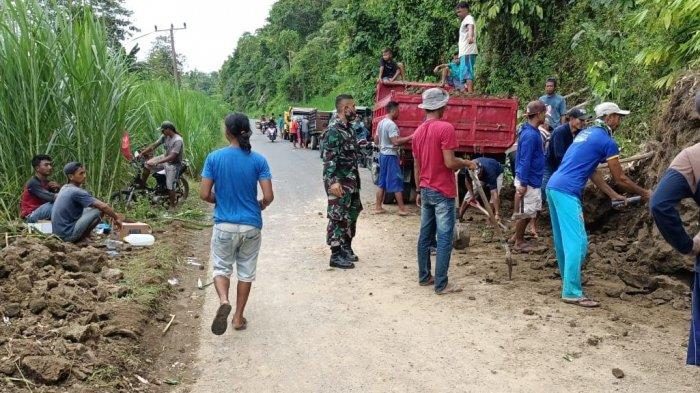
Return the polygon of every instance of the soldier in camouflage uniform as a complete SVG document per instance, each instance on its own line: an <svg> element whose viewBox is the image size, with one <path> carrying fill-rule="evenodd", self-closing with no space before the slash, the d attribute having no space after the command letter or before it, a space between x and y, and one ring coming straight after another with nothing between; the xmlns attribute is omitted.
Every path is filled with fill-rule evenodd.
<svg viewBox="0 0 700 393"><path fill-rule="evenodd" d="M352 240L355 236L357 220L362 209L360 198L360 178L357 164L359 151L356 139L351 124L356 115L355 106L352 96L346 95L341 95L336 98L337 115L329 125L324 135L323 168L324 187L328 196L328 202L327 215L329 219L327 230L327 243L331 248L330 266L346 269L354 268L354 264L358 259L352 249Z"/></svg>

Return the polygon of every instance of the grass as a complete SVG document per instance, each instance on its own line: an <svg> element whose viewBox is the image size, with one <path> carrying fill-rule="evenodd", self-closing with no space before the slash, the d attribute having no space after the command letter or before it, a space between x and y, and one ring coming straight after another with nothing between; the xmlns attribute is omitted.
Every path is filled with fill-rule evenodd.
<svg viewBox="0 0 700 393"><path fill-rule="evenodd" d="M187 89L178 89L169 81L143 81L130 71L125 56L109 48L107 34L101 22L87 9L71 13L67 7L55 6L53 2L34 0L0 0L0 134L0 223L18 217L19 199L23 185L32 174L31 159L36 154L52 155L56 170L52 181L65 182L60 170L68 161L82 161L88 172L86 188L103 200L126 182L130 174L120 153L120 138L128 130L135 146L153 142L160 136L156 128L164 119L172 120L182 132L187 157L191 162L193 173L198 173L205 157L213 149L224 144L221 122L228 109L221 101Z"/></svg>

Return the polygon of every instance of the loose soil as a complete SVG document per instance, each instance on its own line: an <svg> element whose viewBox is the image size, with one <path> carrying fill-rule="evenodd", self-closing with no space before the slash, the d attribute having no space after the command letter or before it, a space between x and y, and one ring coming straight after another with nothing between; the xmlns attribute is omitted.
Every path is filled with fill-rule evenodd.
<svg viewBox="0 0 700 393"><path fill-rule="evenodd" d="M157 391L167 389L168 384L178 384L186 381L187 375L172 357L160 355L168 353L169 343L174 340L180 362L187 359L186 346L197 346L196 337L184 337L178 329L197 316L182 311L201 308L201 300L196 293L196 277L203 267L188 265L188 256L202 255L180 239L197 238L202 231L188 229L176 222L164 230L156 230L157 245L150 249L124 249L117 257L110 257L99 240L84 248L62 242L55 238L18 238L0 252L0 382L0 391L28 391L28 385L34 392ZM177 315L167 334L161 333L172 313ZM166 280L173 277L180 277L180 282L172 287Z"/></svg>

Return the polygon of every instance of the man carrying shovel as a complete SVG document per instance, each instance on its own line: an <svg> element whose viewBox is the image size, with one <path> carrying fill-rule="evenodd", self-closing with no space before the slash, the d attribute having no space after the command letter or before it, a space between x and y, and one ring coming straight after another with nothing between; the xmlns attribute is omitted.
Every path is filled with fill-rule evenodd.
<svg viewBox="0 0 700 393"><path fill-rule="evenodd" d="M613 200L625 200L625 198L613 190L606 182L601 173L596 171L599 164L607 162L615 183L647 200L651 192L639 186L625 175L619 160L619 149L612 135L629 111L621 110L617 104L607 101L595 107L596 118L592 126L580 132L575 138L568 150L559 168L550 179L546 191L549 204L553 238L557 260L562 280L562 300L567 303L587 307L598 307L599 303L586 297L583 292L581 281L581 267L586 256L588 243L584 223L581 197L589 177L596 186Z"/></svg>
<svg viewBox="0 0 700 393"><path fill-rule="evenodd" d="M484 204L491 203L496 221L500 221L499 210L500 212L500 198L499 194L503 184L503 169L501 165L497 160L487 157L480 157L473 160L477 165L476 173L479 181L489 192L489 201L482 201ZM476 199L479 197L475 191L472 179L468 171L465 171L465 184L467 188L467 192L459 211L459 219L461 220L469 206L474 206L479 203Z"/></svg>

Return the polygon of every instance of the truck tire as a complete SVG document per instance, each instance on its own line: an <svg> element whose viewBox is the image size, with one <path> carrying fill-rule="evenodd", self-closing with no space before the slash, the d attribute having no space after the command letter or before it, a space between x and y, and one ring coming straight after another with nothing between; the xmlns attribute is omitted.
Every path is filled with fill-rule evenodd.
<svg viewBox="0 0 700 393"><path fill-rule="evenodd" d="M312 150L315 150L319 149L319 139L317 135L312 135L311 140Z"/></svg>

